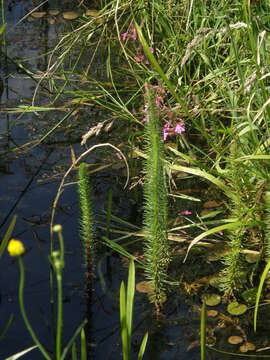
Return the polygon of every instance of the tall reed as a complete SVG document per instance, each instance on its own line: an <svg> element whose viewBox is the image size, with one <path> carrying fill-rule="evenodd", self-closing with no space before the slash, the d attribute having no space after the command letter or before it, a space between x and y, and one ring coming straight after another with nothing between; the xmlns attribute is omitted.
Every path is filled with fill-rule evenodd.
<svg viewBox="0 0 270 360"><path fill-rule="evenodd" d="M164 297L166 275L169 262L169 255L167 229L167 192L165 171L164 164L164 155L163 142L161 139L161 134L158 114L154 106L154 99L151 91L151 87L147 86L148 120L145 125L145 151L147 155L147 159L145 163L144 201L144 222L145 244L144 248L145 264L145 272L151 288L151 294L150 299L155 304L157 311L160 311Z"/></svg>
<svg viewBox="0 0 270 360"><path fill-rule="evenodd" d="M85 262L87 270L86 274L87 278L87 289L90 290L92 285L92 281L93 261L95 250L95 219L93 203L92 196L92 186L90 177L89 177L86 163L81 163L79 167L78 176L78 193L79 197L80 219L80 234L81 242L84 254Z"/></svg>

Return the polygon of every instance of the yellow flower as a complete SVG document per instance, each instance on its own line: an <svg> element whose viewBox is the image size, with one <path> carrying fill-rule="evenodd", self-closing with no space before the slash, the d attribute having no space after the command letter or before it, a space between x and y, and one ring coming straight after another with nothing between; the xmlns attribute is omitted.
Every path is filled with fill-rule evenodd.
<svg viewBox="0 0 270 360"><path fill-rule="evenodd" d="M23 243L19 240L13 239L12 238L9 242L7 249L10 255L10 256L15 257L13 256L18 256L22 255L25 251Z"/></svg>

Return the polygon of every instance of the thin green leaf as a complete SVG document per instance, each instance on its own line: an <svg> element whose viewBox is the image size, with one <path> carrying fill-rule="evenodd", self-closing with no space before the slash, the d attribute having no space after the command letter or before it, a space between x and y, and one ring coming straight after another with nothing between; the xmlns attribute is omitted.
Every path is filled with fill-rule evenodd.
<svg viewBox="0 0 270 360"><path fill-rule="evenodd" d="M148 339L148 332L146 332L142 341L138 355L138 360L142 360L146 347Z"/></svg>
<svg viewBox="0 0 270 360"><path fill-rule="evenodd" d="M63 350L63 352L61 356L61 360L64 360L69 350L72 346L75 341L76 338L80 333L83 327L86 325L87 321L85 318L83 321L78 327L71 338L66 346Z"/></svg>
<svg viewBox="0 0 270 360"><path fill-rule="evenodd" d="M254 332L256 332L257 322L258 309L260 297L262 292L263 285L266 277L269 271L270 267L270 263L269 261L266 265L264 270L260 279L260 282L256 296L256 299L254 313Z"/></svg>
<svg viewBox="0 0 270 360"><path fill-rule="evenodd" d="M128 345L128 336L126 318L126 309L125 290L125 286L123 281L121 282L120 293L120 317L121 331L122 345L123 359L125 360L129 360Z"/></svg>
<svg viewBox="0 0 270 360"><path fill-rule="evenodd" d="M233 229L241 226L242 222L240 221L235 221L235 222L218 226L208 230L204 232L198 236L193 239L189 246L185 257L183 262L185 262L188 256L189 252L194 245L195 245L201 240L209 235L210 235L217 232L225 230Z"/></svg>
<svg viewBox="0 0 270 360"><path fill-rule="evenodd" d="M8 228L0 245L0 258L1 258L9 240L13 231L16 221L16 215L14 215Z"/></svg>
<svg viewBox="0 0 270 360"><path fill-rule="evenodd" d="M76 347L76 343L74 342L72 346L72 360L77 360L77 354Z"/></svg>
<svg viewBox="0 0 270 360"><path fill-rule="evenodd" d="M81 333L81 360L87 360L87 356L86 339L84 329L85 328L82 328Z"/></svg>
<svg viewBox="0 0 270 360"><path fill-rule="evenodd" d="M201 360L205 360L205 356L206 340L206 316L207 318L206 310L206 306L205 301L203 301L201 313L200 329L201 331L200 335L201 349Z"/></svg>
<svg viewBox="0 0 270 360"><path fill-rule="evenodd" d="M34 346L33 346L24 350L13 355L5 359L6 360L15 360L20 358L31 351L37 348L38 346L36 345Z"/></svg>
<svg viewBox="0 0 270 360"><path fill-rule="evenodd" d="M11 325L14 318L14 314L10 314L8 320L3 329L1 332L0 337L0 342L3 339Z"/></svg>
<svg viewBox="0 0 270 360"><path fill-rule="evenodd" d="M126 313L126 320L128 336L129 344L128 343L129 349L129 354L131 351L131 337L132 333L133 315L134 296L135 294L135 265L133 260L130 260L129 270L128 275L127 294Z"/></svg>

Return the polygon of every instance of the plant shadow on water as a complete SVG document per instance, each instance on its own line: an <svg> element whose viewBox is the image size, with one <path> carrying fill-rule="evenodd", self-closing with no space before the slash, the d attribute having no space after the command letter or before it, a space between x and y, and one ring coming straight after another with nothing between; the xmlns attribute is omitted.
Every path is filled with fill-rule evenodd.
<svg viewBox="0 0 270 360"><path fill-rule="evenodd" d="M24 20L13 27L30 9L39 4L31 1L13 1L12 7L6 9L7 33L7 60L2 57L0 92L1 96L0 129L0 218L1 234L5 231L14 212L18 218L13 236L22 240L26 249L24 260L26 280L25 291L25 304L27 313L39 339L52 351L52 309L50 305L48 256L50 252L49 231L51 208L61 179L72 160L70 145L75 153L81 153L80 140L89 127L89 117L94 125L103 119L103 114L94 109L72 113L63 130L57 131L42 144L35 147L37 135L44 134L63 117L63 109L47 112L9 113L8 109L15 109L22 102L30 106L37 83L36 79L31 79L14 59L26 59L27 68L37 73L46 69L48 60L47 51L54 47L62 32L70 27L65 23L44 19L28 21ZM119 359L121 351L119 312L119 290L121 281L127 278L127 262L121 257L104 248L99 250L95 271L94 286L91 308L87 308L87 300L85 292L85 270L79 236L79 213L76 186L76 173L66 185L56 212L57 222L62 224L65 243L65 264L63 290L64 308L63 343L67 342L83 318L88 317L87 339L90 358L103 359ZM157 320L145 294L136 291L134 313L134 332L131 345L134 355L138 352L145 330L150 331L145 359L183 359L196 360L200 358L200 345L199 338L201 301L192 297L193 291L198 295L200 286L197 279L213 273L218 266L210 265L205 256L200 253L184 265L178 260L172 260L171 271L177 280L183 273L187 282L191 283L190 297L186 297L183 289L172 289L164 306L164 316ZM92 153L88 159L88 164L94 169L104 165L104 158L113 165L92 174L94 205L98 224L105 224L108 191L112 188L112 199L113 215L135 224L142 216L141 201L134 201L135 194L124 190L125 174L114 155L105 150ZM18 287L18 269L6 253L1 260L0 317L0 328L2 329L10 314L14 313L14 320L0 347L0 358L4 359L14 353L33 345L32 341L26 330L19 311L17 291ZM238 322L221 316L225 310L222 304L217 319L208 317L207 324L208 337L222 333L216 343L217 347L233 352L235 347L228 348L227 339L235 329L241 328ZM41 10L59 7L70 11L70 1L47 2ZM35 101L40 106L47 101L49 89L41 86ZM270 327L267 321L267 311L260 310L260 317L265 316L264 328L257 329L260 336L267 337L267 331ZM235 359L212 351L207 353L207 359ZM102 77L105 68L102 59L95 64L97 73ZM36 351L24 356L25 359L42 359L41 355ZM117 135L119 143L125 139L126 129L119 126L122 136ZM187 216L189 212L170 203L171 207ZM106 142L113 135L101 134L98 140ZM137 284L144 279L142 273L138 268L136 279ZM24 147L18 151L13 150L27 143L31 151L24 151ZM201 269L203 261L211 269ZM187 274L190 265L194 274ZM102 236L97 231L97 241ZM95 144L95 138L89 145Z"/></svg>

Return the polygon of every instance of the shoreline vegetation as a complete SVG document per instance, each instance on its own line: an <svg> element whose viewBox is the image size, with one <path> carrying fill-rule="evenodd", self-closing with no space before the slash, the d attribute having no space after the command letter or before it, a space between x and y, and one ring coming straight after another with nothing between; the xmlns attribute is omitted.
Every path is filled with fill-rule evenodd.
<svg viewBox="0 0 270 360"><path fill-rule="evenodd" d="M206 347L217 349L215 330L219 325L207 326L207 318L216 317L239 335L237 339L228 340L230 345L239 345L234 355L249 352L263 347L262 343L255 344L249 340L250 332L260 321L260 304L268 299L270 256L270 40L270 2L261 0L178 0L139 0L133 1L103 0L90 10L83 3L80 9L54 13L37 9L28 14L34 22L43 19L63 19L72 21L72 30L66 31L56 46L47 55L47 70L40 74L31 103L5 111L17 113L62 110L66 114L50 125L49 129L24 147L9 150L18 153L46 143L73 118L73 114L93 110L102 111L102 119L90 127L81 137L81 153L77 155L71 147L71 165L63 177L52 208L50 269L51 291L55 273L58 292L58 322L55 353L56 360L62 360L73 346L72 359L76 359L75 336L81 335L81 359L87 359L87 345L82 324L64 351L61 344L62 324L61 272L64 266L64 255L62 233L57 227L61 248L55 256L53 233L55 212L67 177L73 172L79 172L79 185L81 234L88 274L90 293L94 287L94 268L93 246L103 239L102 245L130 261L130 274L127 291L121 284L121 328L124 360L131 357L132 319L133 313L135 266L145 275L144 288L158 320L166 316L163 305L180 288L188 294L201 299L201 359L207 359ZM91 171L87 163L92 151L101 148L115 151L116 161L126 167L123 171L129 181L125 185L140 206L141 223L131 224L114 216L112 193L108 193L108 208L105 223L96 223L90 177L107 166L106 159L100 168ZM38 94L41 89L49 89L50 97L46 106L38 105ZM152 335L150 329L142 343L138 358L142 358ZM2 17L2 54L6 54L5 22ZM52 358L39 342L33 340L47 359ZM22 275L23 263L19 254L20 271ZM219 314L211 307L224 308ZM111 229L112 218L118 227ZM30 70L21 65L26 74ZM101 68L95 71L97 62Z"/></svg>

